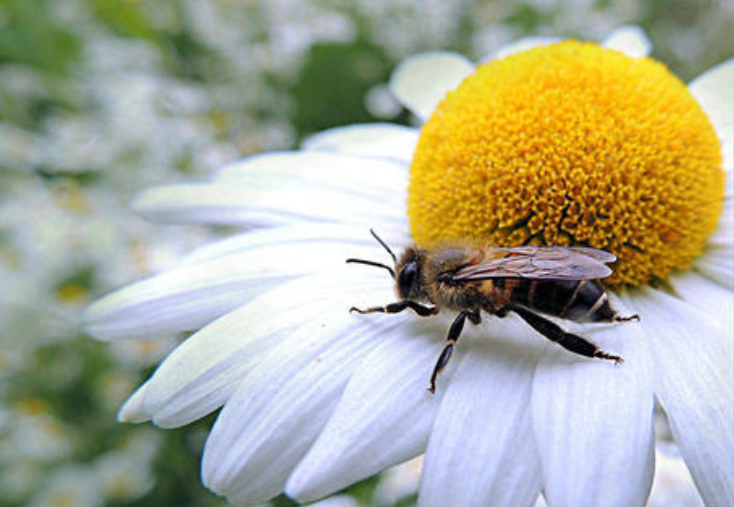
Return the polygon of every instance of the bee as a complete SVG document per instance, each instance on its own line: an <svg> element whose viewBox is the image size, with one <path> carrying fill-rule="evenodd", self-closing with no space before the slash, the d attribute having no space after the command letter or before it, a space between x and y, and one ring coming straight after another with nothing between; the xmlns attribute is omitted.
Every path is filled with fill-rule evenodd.
<svg viewBox="0 0 734 507"><path fill-rule="evenodd" d="M621 357L607 353L587 338L569 333L541 314L581 323L621 322L640 319L638 315L620 316L611 305L607 293L599 280L610 275L613 271L606 265L617 260L614 255L605 251L586 247L526 246L507 248L456 244L433 250L408 247L398 259L389 247L374 231L370 230L373 236L392 257L395 268L375 261L350 258L346 263L359 263L386 269L394 280L398 302L364 309L351 307L349 312L368 313L398 313L408 309L423 317L435 316L443 308L459 312L449 329L445 345L433 369L428 390L435 394L436 379L449 362L467 319L475 326L481 322L481 312L503 318L511 312L517 315L541 335L572 352L586 357L610 360L618 364L624 362Z"/></svg>

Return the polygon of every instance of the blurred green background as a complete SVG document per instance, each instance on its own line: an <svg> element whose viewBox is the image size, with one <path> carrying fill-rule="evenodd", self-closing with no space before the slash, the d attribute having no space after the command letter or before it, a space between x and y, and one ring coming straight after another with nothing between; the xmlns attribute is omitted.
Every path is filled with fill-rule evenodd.
<svg viewBox="0 0 734 507"><path fill-rule="evenodd" d="M212 418L176 431L115 423L116 408L177 342L177 337L163 337L155 342L102 344L82 335L79 314L92 299L165 266L183 253L225 231L156 226L143 222L126 209L132 194L148 185L204 175L228 161L260 151L296 147L304 136L322 129L356 122L385 121L409 124L412 118L392 99L384 86L391 70L408 54L433 49L456 50L478 60L508 42L526 35L552 35L599 40L626 23L643 26L654 45L653 55L685 81L732 55L732 2L695 0L497 1L466 0L262 1L0 0L0 371L0 506L214 506L226 503L199 485L199 457ZM420 466L415 463L350 488L334 505L412 505ZM282 497L272 505L292 505Z"/></svg>

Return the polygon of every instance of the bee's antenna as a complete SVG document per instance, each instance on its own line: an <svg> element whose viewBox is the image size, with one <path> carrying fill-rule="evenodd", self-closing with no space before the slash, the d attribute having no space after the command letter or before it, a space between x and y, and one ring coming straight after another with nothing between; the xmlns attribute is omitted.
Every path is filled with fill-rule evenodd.
<svg viewBox="0 0 734 507"><path fill-rule="evenodd" d="M370 232L375 239L381 244L390 255L395 263L397 263L397 260L395 255L385 242L375 233L373 229L370 229Z"/></svg>
<svg viewBox="0 0 734 507"><path fill-rule="evenodd" d="M384 264L368 260L356 259L351 258L346 260L347 263L356 263L379 267L383 268L389 271L393 279L395 278L395 274L394 270L390 267Z"/></svg>

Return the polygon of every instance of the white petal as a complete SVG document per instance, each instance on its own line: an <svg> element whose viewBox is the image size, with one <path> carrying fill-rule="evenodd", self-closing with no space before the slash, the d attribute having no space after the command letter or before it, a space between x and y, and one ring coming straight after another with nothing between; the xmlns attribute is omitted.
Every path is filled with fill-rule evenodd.
<svg viewBox="0 0 734 507"><path fill-rule="evenodd" d="M502 59L514 54L529 50L538 47L553 44L561 41L561 39L557 37L543 36L531 36L519 39L509 44L504 45L497 50L486 57L483 61L488 61L494 59Z"/></svg>
<svg viewBox="0 0 734 507"><path fill-rule="evenodd" d="M191 252L180 263L186 265L224 257L247 250L277 245L292 245L296 252L300 244L307 243L341 243L345 245L368 246L377 246L376 242L367 229L351 225L333 224L307 223L309 224L287 225L277 227L251 230L201 247ZM385 235L378 228L375 232L395 250L411 243L411 239L407 236ZM385 253L375 251L375 260L383 259L389 261Z"/></svg>
<svg viewBox="0 0 734 507"><path fill-rule="evenodd" d="M117 418L119 422L138 423L147 421L151 419L152 414L146 411L144 404L144 400L146 393L148 382L145 382L131 395L118 411Z"/></svg>
<svg viewBox="0 0 734 507"><path fill-rule="evenodd" d="M719 218L717 230L709 237L706 248L702 255L694 262L693 267L717 283L730 289L734 286L734 198L729 196L724 199L722 214ZM731 184L732 176L731 172L726 178Z"/></svg>
<svg viewBox="0 0 734 507"><path fill-rule="evenodd" d="M302 145L305 150L324 151L332 151L345 154L367 157L375 157L395 159L407 164L411 162L420 132L416 129L387 123L376 123L374 124L360 124L330 129L314 135L306 139Z"/></svg>
<svg viewBox="0 0 734 507"><path fill-rule="evenodd" d="M529 403L535 365L542 350L537 343L532 346L523 343L503 342L493 329L492 335L481 337L468 344L463 336L461 346L471 345L450 383L435 422L425 457L418 504L423 507L455 505L468 506L533 506L540 492L541 484L540 464L531 429Z"/></svg>
<svg viewBox="0 0 734 507"><path fill-rule="evenodd" d="M643 506L650 491L653 473L653 397L649 359L641 340L645 339L639 324L630 322L616 325L587 325L581 334L596 342L603 350L623 357L626 363L617 365L607 361L579 358L564 350L549 351L539 363L534 381L532 397L533 425L543 468L545 498L550 506ZM627 314L620 306L621 313Z"/></svg>
<svg viewBox="0 0 734 507"><path fill-rule="evenodd" d="M350 195L394 203L401 202L403 195L396 191L404 187L407 180L407 162L384 158L370 158L325 151L287 151L265 153L234 162L221 169L215 176L216 183L221 184L227 183L263 191L280 191L294 189L303 191L328 190Z"/></svg>
<svg viewBox="0 0 734 507"><path fill-rule="evenodd" d="M325 243L301 243L297 247L288 244L272 245L177 268L131 285L105 297L90 306L85 315L87 333L100 339L141 338L154 337L159 334L197 329L270 289L295 278L311 274L321 269L342 266L348 257L371 258L376 254L381 255L379 248L358 248L355 244Z"/></svg>
<svg viewBox="0 0 734 507"><path fill-rule="evenodd" d="M704 275L725 287L730 289L734 288L734 248L730 245L721 247L707 247L703 255L693 262L693 268Z"/></svg>
<svg viewBox="0 0 734 507"><path fill-rule="evenodd" d="M392 74L389 85L392 92L399 101L419 118L424 121L428 119L439 102L444 98L447 93L455 88L468 76L474 72L475 68L473 63L459 54L447 52L432 52L412 56L404 60Z"/></svg>
<svg viewBox="0 0 734 507"><path fill-rule="evenodd" d="M393 341L399 336L391 331L405 318L362 319L345 313L324 318L320 329L301 330L270 351L248 375L222 411L207 441L202 465L204 482L213 490L228 497L233 503L257 504L282 492L288 476L316 438L336 406L351 374L369 352L379 344Z"/></svg>
<svg viewBox="0 0 734 507"><path fill-rule="evenodd" d="M655 364L655 384L656 394L668 417L672 431L682 455L707 506L730 506L734 504L734 427L733 356L731 336L720 337L721 332L712 321L716 316L700 312L685 302L656 290L645 288L626 299L641 316L646 336L644 338Z"/></svg>
<svg viewBox="0 0 734 507"><path fill-rule="evenodd" d="M457 350L457 355L442 375L440 387L434 396L427 392L430 373L443 345L447 322L440 325L432 319L418 322L413 315L409 327L404 328L404 338L376 348L355 372L336 410L319 438L291 476L285 490L291 496L305 502L322 497L398 463L411 459L424 451L436 411L444 392L443 386L451 377L453 370L460 361L462 349Z"/></svg>
<svg viewBox="0 0 734 507"><path fill-rule="evenodd" d="M84 314L85 330L89 335L101 340L132 339L148 339L197 329L262 293L296 276L265 277L263 273L237 273L237 268L242 268L241 262L226 260L176 269L135 283L94 302ZM310 273L306 270L302 275Z"/></svg>
<svg viewBox="0 0 734 507"><path fill-rule="evenodd" d="M603 46L607 48L619 51L636 58L648 56L652 49L652 44L642 29L637 26L626 25L614 30L603 42Z"/></svg>
<svg viewBox="0 0 734 507"><path fill-rule="evenodd" d="M699 102L711 121L722 143L725 169L731 172L734 164L734 120L734 60L728 60L712 68L697 78L689 84L689 89L692 94Z"/></svg>
<svg viewBox="0 0 734 507"><path fill-rule="evenodd" d="M694 262L693 267L698 271L709 277L713 281L730 289L734 287L734 196L728 194L724 199L723 207L716 231L709 238L703 254ZM727 173L727 189L731 191L732 173Z"/></svg>
<svg viewBox="0 0 734 507"><path fill-rule="evenodd" d="M403 186L396 185L390 194L385 194L381 200L360 195L358 191L350 192L311 186L293 188L294 179L282 177L283 185L268 189L253 189L227 183L199 184L183 184L152 188L141 193L133 202L133 208L147 218L156 221L175 223L193 223L250 226L267 226L309 222L326 222L355 224L364 227L379 224L380 228L405 229L405 205L403 198L406 194L407 177ZM402 196L399 201L388 196Z"/></svg>
<svg viewBox="0 0 734 507"><path fill-rule="evenodd" d="M698 309L712 316L714 323L720 325L722 330L721 336L728 340L732 336L734 321L734 294L731 289L725 288L719 284L690 270L670 277L669 282L681 298Z"/></svg>
<svg viewBox="0 0 734 507"><path fill-rule="evenodd" d="M158 425L165 427L181 426L199 418L221 406L229 397L242 378L260 362L261 358L284 340L291 339L294 334L307 334L318 336L324 331L325 321L334 316L345 316L350 305L365 303L365 294L369 294L371 298L390 297L390 284L381 273L351 271L344 267L298 280L269 292L236 311L216 321L191 337L170 354L147 383L145 399L145 410Z"/></svg>
<svg viewBox="0 0 734 507"><path fill-rule="evenodd" d="M728 177L725 189L725 196L732 197L732 182L731 175L734 170L734 135L732 135L733 128L729 127L728 137L724 137L728 134L719 134L721 144L723 161L723 167L726 172ZM718 128L716 132L722 132Z"/></svg>
<svg viewBox="0 0 734 507"><path fill-rule="evenodd" d="M734 196L726 196L723 203L723 209L718 221L717 230L707 239L707 245L714 247L727 247L731 248L734 244ZM733 174L727 174L727 180L731 181Z"/></svg>

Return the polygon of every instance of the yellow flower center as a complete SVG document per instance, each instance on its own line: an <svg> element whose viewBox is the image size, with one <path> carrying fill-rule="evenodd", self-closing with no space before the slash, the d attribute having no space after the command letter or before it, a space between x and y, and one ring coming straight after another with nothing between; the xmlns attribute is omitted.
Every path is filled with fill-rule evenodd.
<svg viewBox="0 0 734 507"><path fill-rule="evenodd" d="M709 235L714 231L722 208L724 175L718 138L708 118L686 87L662 65L646 58L633 58L597 45L572 41L535 49L482 65L456 89L447 95L424 126L411 168L408 204L412 234L418 246L429 247L461 238L479 239L496 246L541 245L584 245L613 252L618 258L610 283L635 285L666 278L672 270L685 268L701 253Z"/></svg>

